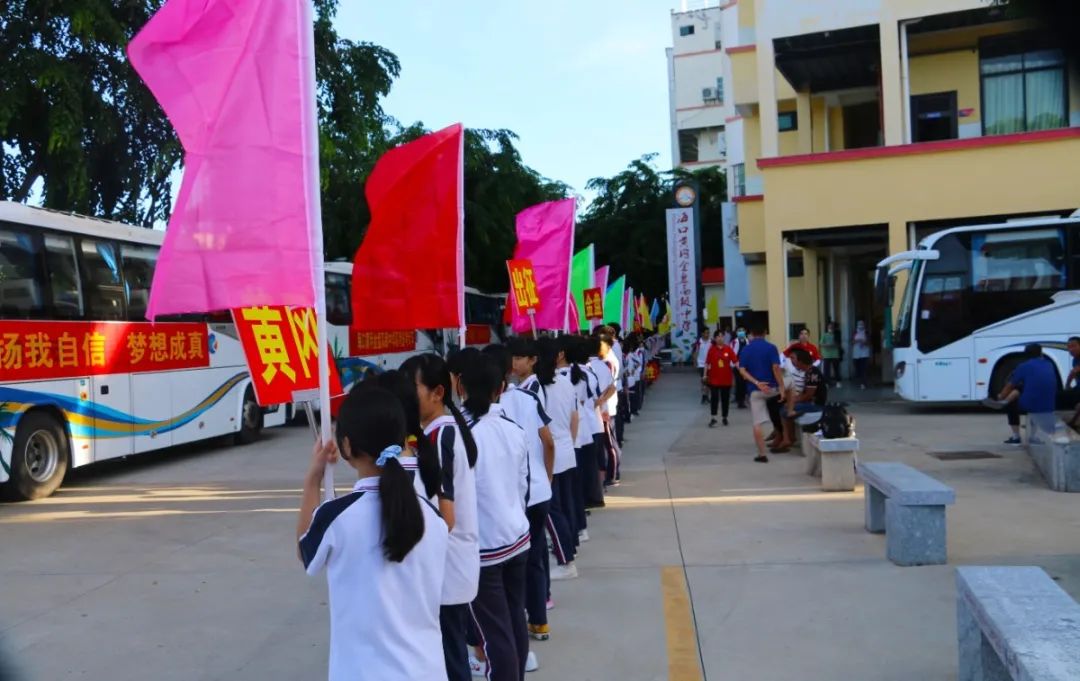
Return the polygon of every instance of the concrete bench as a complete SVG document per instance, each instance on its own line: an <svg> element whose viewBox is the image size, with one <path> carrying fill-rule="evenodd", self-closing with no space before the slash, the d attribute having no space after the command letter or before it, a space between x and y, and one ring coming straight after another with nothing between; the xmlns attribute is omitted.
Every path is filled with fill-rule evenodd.
<svg viewBox="0 0 1080 681"><path fill-rule="evenodd" d="M1051 490L1062 492L1080 492L1080 436L1059 419L1054 420L1052 432L1039 432L1035 440L1025 436L1025 444L1030 455L1046 481ZM1026 429L1025 434L1030 435L1033 431Z"/></svg>
<svg viewBox="0 0 1080 681"><path fill-rule="evenodd" d="M1080 606L1039 567L962 567L957 569L957 625L959 648L959 681L1063 681L1080 679Z"/></svg>
<svg viewBox="0 0 1080 681"><path fill-rule="evenodd" d="M816 477L820 477L823 491L854 491L856 481L855 468L855 455L859 448L859 441L856 437L825 439L813 433L803 433L801 440L802 451L807 460L807 474Z"/></svg>
<svg viewBox="0 0 1080 681"><path fill-rule="evenodd" d="M887 558L899 566L944 564L947 560L945 506L955 504L955 493L953 489L905 464L892 462L864 463L858 466L858 473L865 483L864 492L866 529L873 533L886 532Z"/></svg>

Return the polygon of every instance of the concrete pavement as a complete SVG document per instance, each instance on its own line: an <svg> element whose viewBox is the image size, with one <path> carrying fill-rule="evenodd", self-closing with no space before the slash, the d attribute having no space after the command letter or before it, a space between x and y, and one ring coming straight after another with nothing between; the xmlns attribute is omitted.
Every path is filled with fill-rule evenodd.
<svg viewBox="0 0 1080 681"><path fill-rule="evenodd" d="M1003 416L972 410L931 410L895 403L855 404L863 460L902 460L957 488L958 501L948 512L950 566L897 568L884 559L884 538L863 531L861 493L822 494L797 455L778 455L767 465L755 464L747 411L733 411L730 427L707 428L707 408L697 405L693 375L668 372L650 393L644 414L627 429L623 484L590 519L591 538L579 560L580 579L553 584L552 640L533 644L542 666L531 680L714 680L955 679L956 657L953 569L957 564L1034 564L1044 566L1073 596L1080 596L1080 496L1049 492L1023 451L997 444L1006 436ZM305 578L296 559L293 538L298 483L308 452L306 428L269 430L266 441L244 448L206 446L83 470L52 499L0 507L0 648L28 679L311 679L325 676L328 626L324 580ZM985 450L1001 458L941 462L926 451ZM338 486L348 485L344 470L339 470Z"/></svg>

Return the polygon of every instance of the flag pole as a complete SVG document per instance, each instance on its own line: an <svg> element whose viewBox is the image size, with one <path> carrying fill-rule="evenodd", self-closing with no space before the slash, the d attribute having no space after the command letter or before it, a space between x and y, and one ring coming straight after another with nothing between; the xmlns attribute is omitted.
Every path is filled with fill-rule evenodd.
<svg viewBox="0 0 1080 681"><path fill-rule="evenodd" d="M307 168L307 206L310 235L314 297L317 327L320 416L320 432L323 445L328 444L332 437L328 339L326 311L324 246L321 216L321 198L319 164L319 146L314 38L314 19L311 1L300 0L298 4L301 12L300 31L303 39L301 65L306 71L300 75L305 87L302 102L305 109L303 120L308 126L305 148L304 161ZM334 499L334 466L326 466L323 480L324 500Z"/></svg>

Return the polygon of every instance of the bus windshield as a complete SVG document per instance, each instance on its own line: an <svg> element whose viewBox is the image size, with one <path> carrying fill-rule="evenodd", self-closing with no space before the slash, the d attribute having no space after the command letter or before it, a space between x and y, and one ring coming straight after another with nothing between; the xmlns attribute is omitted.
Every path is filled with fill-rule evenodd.
<svg viewBox="0 0 1080 681"><path fill-rule="evenodd" d="M911 333L914 307L919 276L922 270L924 261L916 260L913 264L903 296L899 310L893 345L895 347L910 347L912 337Z"/></svg>

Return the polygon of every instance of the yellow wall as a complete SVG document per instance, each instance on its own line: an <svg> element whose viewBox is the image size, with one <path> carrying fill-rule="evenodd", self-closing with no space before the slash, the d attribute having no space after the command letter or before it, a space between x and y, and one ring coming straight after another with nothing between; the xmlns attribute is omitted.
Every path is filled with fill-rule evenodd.
<svg viewBox="0 0 1080 681"><path fill-rule="evenodd" d="M767 309L768 303L766 281L766 267L763 262L762 264L749 265L747 269L750 289L750 309L757 311L763 311Z"/></svg>
<svg viewBox="0 0 1080 681"><path fill-rule="evenodd" d="M812 153L819 153L825 151L825 140L824 136L825 130L824 120L825 110L825 99L820 97L811 99Z"/></svg>
<svg viewBox="0 0 1080 681"><path fill-rule="evenodd" d="M745 169L745 175L748 180L752 177L760 179L761 173L756 161L761 157L761 139L760 120L755 116L743 117L743 122Z"/></svg>
<svg viewBox="0 0 1080 681"><path fill-rule="evenodd" d="M754 103L758 100L757 81L757 58L756 51L735 52L729 55L732 72L732 88L733 102L736 106Z"/></svg>
<svg viewBox="0 0 1080 681"><path fill-rule="evenodd" d="M931 94L956 90L957 94L957 109L969 108L974 110L971 116L959 119L959 124L978 123L981 119L979 64L978 52L972 49L910 58L910 81L911 95Z"/></svg>
<svg viewBox="0 0 1080 681"><path fill-rule="evenodd" d="M754 4L754 0L740 0L738 4L738 23L740 28L752 28L756 26L756 17Z"/></svg>
<svg viewBox="0 0 1080 681"><path fill-rule="evenodd" d="M739 229L739 238L740 252L745 254L752 253L762 253L765 249L765 216L764 201L749 201L745 202L738 202L736 206Z"/></svg>
<svg viewBox="0 0 1080 681"><path fill-rule="evenodd" d="M787 156L799 153L799 130L779 133L779 152L781 156ZM778 109L780 113L791 112L796 111L797 107L795 100L785 100L778 103ZM798 120L798 128L801 129L804 124L808 124L808 122L802 120Z"/></svg>
<svg viewBox="0 0 1080 681"><path fill-rule="evenodd" d="M829 108L829 125L830 151L836 151L844 149L844 120L843 109L838 106Z"/></svg>

